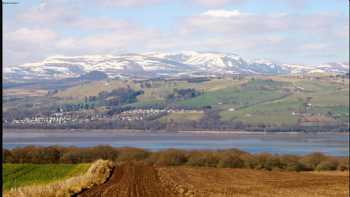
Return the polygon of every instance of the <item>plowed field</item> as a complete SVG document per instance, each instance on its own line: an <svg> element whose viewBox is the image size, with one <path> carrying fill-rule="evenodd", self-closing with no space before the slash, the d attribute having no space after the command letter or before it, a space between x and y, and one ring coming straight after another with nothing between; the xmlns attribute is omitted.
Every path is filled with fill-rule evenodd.
<svg viewBox="0 0 350 197"><path fill-rule="evenodd" d="M174 196L170 190L162 186L158 177L156 169L150 166L139 164L127 163L129 164L124 164L115 168L111 177L106 183L94 187L89 190L85 191L77 196L84 197L170 197Z"/></svg>
<svg viewBox="0 0 350 197"><path fill-rule="evenodd" d="M82 197L169 197L177 196L210 197L227 197L231 196L250 197L256 196L261 197L311 197L316 196L327 197L329 196L340 197L349 195L349 176L348 172L331 172L327 173L307 172L303 172L299 173L295 172L260 171L243 169L228 169L206 168L182 167L165 167L157 168L145 165L128 163L115 168L111 177L106 183L92 188L78 195Z"/></svg>

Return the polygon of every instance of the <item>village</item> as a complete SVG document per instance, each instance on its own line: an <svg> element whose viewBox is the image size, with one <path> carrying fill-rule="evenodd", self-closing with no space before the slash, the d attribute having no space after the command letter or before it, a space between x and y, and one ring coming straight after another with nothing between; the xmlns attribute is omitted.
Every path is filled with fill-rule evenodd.
<svg viewBox="0 0 350 197"><path fill-rule="evenodd" d="M173 113L185 113L202 112L204 111L196 110L174 109L134 109L126 111L110 116L104 113L100 113L96 112L94 113L90 111L88 112L84 111L68 112L60 112L54 113L49 116L38 115L38 116L23 118L25 119L15 119L10 122L6 121L5 123L9 123L13 125L61 125L73 123L88 123L94 121L117 121L115 120L124 121L129 121L129 122L133 121L146 120L150 118L158 117Z"/></svg>

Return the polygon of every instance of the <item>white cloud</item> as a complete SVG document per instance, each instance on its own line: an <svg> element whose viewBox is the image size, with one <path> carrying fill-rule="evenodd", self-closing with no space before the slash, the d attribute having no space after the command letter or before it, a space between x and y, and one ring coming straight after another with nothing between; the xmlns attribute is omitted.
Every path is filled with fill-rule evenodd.
<svg viewBox="0 0 350 197"><path fill-rule="evenodd" d="M238 16L242 14L237 10L209 10L205 12L200 15L212 17L219 17L228 18Z"/></svg>
<svg viewBox="0 0 350 197"><path fill-rule="evenodd" d="M222 6L226 4L236 4L241 3L247 0L191 0L194 2L198 4L199 4L210 7L217 7Z"/></svg>
<svg viewBox="0 0 350 197"><path fill-rule="evenodd" d="M72 38L65 38L58 40L56 43L56 47L59 49L72 50L77 49L79 48L79 44L77 43L76 39Z"/></svg>
<svg viewBox="0 0 350 197"><path fill-rule="evenodd" d="M305 44L300 47L301 49L310 50L326 50L329 46L327 44L323 43L307 43L309 44Z"/></svg>
<svg viewBox="0 0 350 197"><path fill-rule="evenodd" d="M92 23L91 25L93 26L85 27L97 32L86 35L72 36L67 37L65 34L59 34L47 29L33 29L23 28L10 32L5 33L4 40L4 44L6 60L5 65L14 65L31 61L45 58L52 55L77 55L90 54L113 53L117 53L124 51L136 52L142 50L148 50L150 45L160 37L161 33L153 29L142 27L138 27L132 24L124 25L123 28L113 26L107 31L95 31L100 30L99 26L95 27ZM83 24L77 23L76 29L82 28ZM23 57L19 58L14 52L15 50L19 54L23 54ZM33 59L29 59L31 55Z"/></svg>
<svg viewBox="0 0 350 197"><path fill-rule="evenodd" d="M118 53L122 51L135 52L160 50L164 51L197 50L234 52L246 57L276 58L285 62L299 58L299 54L310 57L310 61L315 60L319 56L331 51L344 57L349 49L349 23L347 17L336 14L316 14L318 13L294 15L287 13L274 13L262 14L241 12L237 10L223 9L221 5L241 3L246 0L177 0L183 2L190 2L206 6L208 10L196 15L181 18L176 24L170 24L170 28L166 30L139 24L133 21L102 14L91 16L80 16L81 7L77 6L75 2L82 2L83 0L72 1L68 0L50 0L24 11L19 17L12 19L10 28L6 26L6 30L4 35L5 65L12 65L32 61L55 54L69 55L103 53ZM119 6L123 7L142 6L164 2L174 2L169 0L103 0L99 1L91 0L85 3Z"/></svg>
<svg viewBox="0 0 350 197"><path fill-rule="evenodd" d="M37 29L24 28L20 28L13 31L4 32L3 48L4 58L4 66L12 65L39 60L47 55L50 50L55 42L57 38L57 34L51 30L47 29L43 29L35 28Z"/></svg>
<svg viewBox="0 0 350 197"><path fill-rule="evenodd" d="M74 20L79 17L77 4L76 4L72 2L68 2L68 0L55 1L55 0L51 1L43 0L39 5L35 6L35 5L32 7L23 12L18 15L18 21L30 23L42 24L43 23L47 23L66 22L64 23L70 22Z"/></svg>
<svg viewBox="0 0 350 197"><path fill-rule="evenodd" d="M232 50L235 52L247 57L271 57L285 62L306 63L302 61L318 61L331 57L336 58L347 56L348 51L349 35L343 32L348 28L348 23L345 16L338 14L323 13L303 14L274 13L266 14L246 13L235 10L209 10L195 16L189 17L183 20L179 27L182 37L191 37L197 40L202 39L201 48L207 47L207 48ZM326 58L325 54L329 54ZM337 51L337 55L334 51Z"/></svg>
<svg viewBox="0 0 350 197"><path fill-rule="evenodd" d="M19 43L25 45L30 44L34 44L38 45L45 44L52 41L57 37L56 33L48 29L34 29L24 28L20 28L12 32L6 32L4 36L4 40L8 42L12 42Z"/></svg>
<svg viewBox="0 0 350 197"><path fill-rule="evenodd" d="M105 17L96 17L92 18L82 18L71 23L69 23L69 25L76 28L80 28L88 30L115 30L113 31L122 30L136 28L136 26L125 20L114 19Z"/></svg>
<svg viewBox="0 0 350 197"><path fill-rule="evenodd" d="M163 3L167 3L177 1L179 2L192 3L209 7L217 7L222 6L228 4L234 4L241 3L246 1L248 0L93 0L90 2L100 5L106 6L127 7L137 7L151 5Z"/></svg>
<svg viewBox="0 0 350 197"><path fill-rule="evenodd" d="M313 36L325 36L326 34L333 33L339 34L338 30L344 30L344 23L346 22L341 15L321 14L298 15L283 13L261 14L245 13L240 12L237 10L209 10L196 16L188 17L186 20L182 21L184 23L183 28L185 28L184 32L202 31L206 32L227 33L233 34L238 33L248 33L258 35L265 33L281 33L300 32L309 34ZM318 32L316 35L313 32ZM311 31L313 34L310 34Z"/></svg>
<svg viewBox="0 0 350 197"><path fill-rule="evenodd" d="M127 7L136 7L148 5L157 4L165 1L163 0L94 0L91 2L98 4L98 5L109 6Z"/></svg>
<svg viewBox="0 0 350 197"><path fill-rule="evenodd" d="M89 0L91 1L87 1L87 3L91 3L97 5L104 6L127 7L136 7L147 6L165 3L179 2L182 3L193 4L207 7L208 8L218 8L227 5L238 5L246 3L252 0ZM316 1L314 0L278 0L277 4L278 3L286 4L293 7L300 8L306 4L306 3L312 1ZM276 3L276 0L263 0L269 3ZM80 0L81 2L85 2L84 0Z"/></svg>

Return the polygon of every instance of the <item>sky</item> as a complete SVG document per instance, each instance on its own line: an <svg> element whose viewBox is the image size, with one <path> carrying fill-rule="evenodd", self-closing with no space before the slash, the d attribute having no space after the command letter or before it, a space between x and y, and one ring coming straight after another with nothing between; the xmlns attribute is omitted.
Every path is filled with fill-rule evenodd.
<svg viewBox="0 0 350 197"><path fill-rule="evenodd" d="M16 0L19 4L3 5L3 66L10 66L39 61L54 55L64 55L68 56L106 54L115 55L125 53L160 52L205 51L235 53L247 59L267 59L282 63L299 64L320 64L330 62L349 62L349 0L343 0L24 0Z"/></svg>

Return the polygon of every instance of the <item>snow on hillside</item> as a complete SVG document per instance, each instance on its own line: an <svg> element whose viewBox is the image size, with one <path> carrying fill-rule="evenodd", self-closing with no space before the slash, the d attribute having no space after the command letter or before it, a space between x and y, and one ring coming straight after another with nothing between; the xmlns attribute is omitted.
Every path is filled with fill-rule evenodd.
<svg viewBox="0 0 350 197"><path fill-rule="evenodd" d="M77 77L92 71L100 71L106 73L109 77L128 76L156 77L165 76L203 76L229 74L266 74L270 75L283 74L293 74L323 72L340 73L344 73L349 72L349 63L330 63L314 66L286 64L278 64L268 60L246 60L236 54L230 53L206 52L185 51L177 53L160 53L154 52L138 54L106 55L65 56L55 56L49 57L40 62L28 63L4 68L4 77L11 80L22 79L60 79L64 78Z"/></svg>

